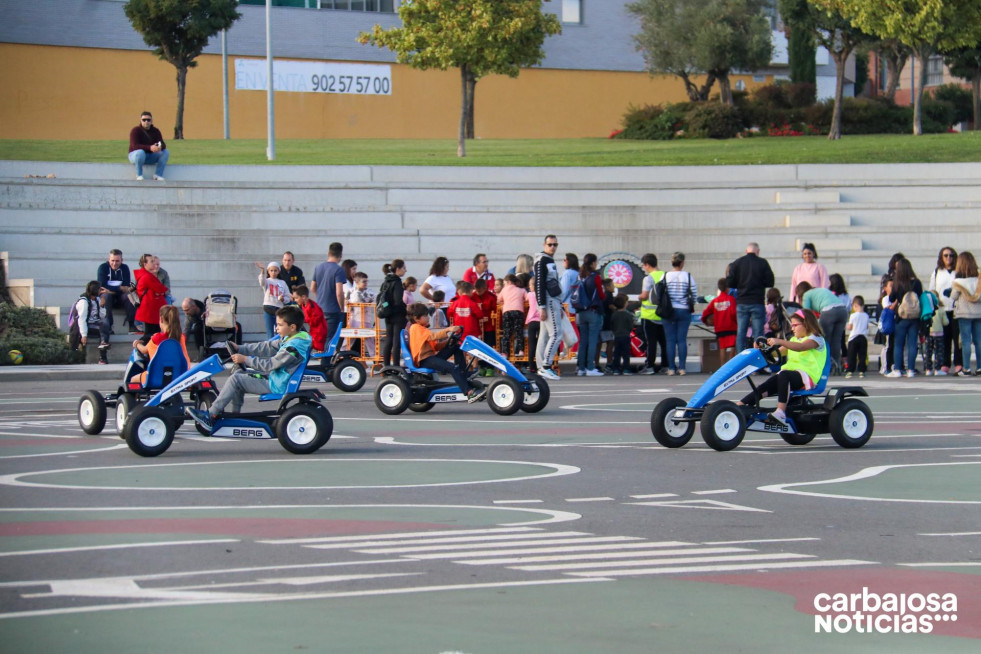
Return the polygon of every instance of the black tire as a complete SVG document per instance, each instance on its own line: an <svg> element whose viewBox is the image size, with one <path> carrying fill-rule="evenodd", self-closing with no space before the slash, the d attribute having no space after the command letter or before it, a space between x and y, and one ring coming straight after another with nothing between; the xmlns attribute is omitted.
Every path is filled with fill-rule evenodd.
<svg viewBox="0 0 981 654"><path fill-rule="evenodd" d="M813 433L808 434L792 433L782 433L780 434L784 441L791 445L799 446L809 444L817 435Z"/></svg>
<svg viewBox="0 0 981 654"><path fill-rule="evenodd" d="M529 380L535 384L538 390L531 392L525 392L522 399L521 410L530 413L536 413L544 409L548 404L550 397L550 390L548 384L545 379L538 375L529 375Z"/></svg>
<svg viewBox="0 0 981 654"><path fill-rule="evenodd" d="M411 396L410 388L407 382L399 376L391 375L383 378L376 388L374 398L377 408L386 414L395 415L403 413L410 404Z"/></svg>
<svg viewBox="0 0 981 654"><path fill-rule="evenodd" d="M202 410L208 410L217 398L217 394L211 390L206 390L197 394L195 405L195 409ZM194 421L195 427L200 434L204 436L210 436L211 432L196 422Z"/></svg>
<svg viewBox="0 0 981 654"><path fill-rule="evenodd" d="M686 405L685 401L675 396L661 401L655 407L651 416L651 431L656 441L661 445L668 448L680 448L689 442L694 432L694 422L676 422L670 419L675 410Z"/></svg>
<svg viewBox="0 0 981 654"><path fill-rule="evenodd" d="M337 364L333 369L332 378L333 384L340 390L346 392L355 392L362 388L367 378L365 367L359 361L352 359L344 359Z"/></svg>
<svg viewBox="0 0 981 654"><path fill-rule="evenodd" d="M332 417L328 410L320 404L301 402L286 409L276 422L275 431L278 439L283 448L294 454L309 454L316 451L327 443L332 433L333 424Z"/></svg>
<svg viewBox="0 0 981 654"><path fill-rule="evenodd" d="M99 435L104 429L107 417L107 409L104 397L98 391L90 390L84 393L80 399L77 408L77 417L80 426L85 433L91 435Z"/></svg>
<svg viewBox="0 0 981 654"><path fill-rule="evenodd" d="M718 451L729 451L738 446L744 438L746 431L746 418L736 403L726 400L721 400L712 403L707 406L702 418L700 428L703 439L709 446Z"/></svg>
<svg viewBox="0 0 981 654"><path fill-rule="evenodd" d="M137 407L138 403L135 397L129 393L122 393L117 398L114 418L117 433L122 439L126 420L133 410Z"/></svg>
<svg viewBox="0 0 981 654"><path fill-rule="evenodd" d="M874 420L871 410L864 402L854 399L844 399L831 411L829 424L832 437L839 446L850 449L859 448L866 444L871 437L874 429Z"/></svg>
<svg viewBox="0 0 981 654"><path fill-rule="evenodd" d="M168 418L165 410L157 406L150 407L143 406L135 408L127 419L124 429L124 437L130 449L139 456L148 457L155 457L166 451L172 443L175 430L173 424Z"/></svg>
<svg viewBox="0 0 981 654"><path fill-rule="evenodd" d="M423 403L411 403L407 406L409 410L417 413L423 413L428 411L433 408L436 404L429 402Z"/></svg>
<svg viewBox="0 0 981 654"><path fill-rule="evenodd" d="M512 415L520 409L524 400L524 394L519 384L509 377L502 377L493 382L488 389L486 399L488 404L493 411L500 415Z"/></svg>

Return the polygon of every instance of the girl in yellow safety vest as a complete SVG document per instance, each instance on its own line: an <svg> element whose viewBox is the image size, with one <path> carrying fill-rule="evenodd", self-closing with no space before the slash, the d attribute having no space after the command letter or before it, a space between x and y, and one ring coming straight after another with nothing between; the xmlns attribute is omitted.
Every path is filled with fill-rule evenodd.
<svg viewBox="0 0 981 654"><path fill-rule="evenodd" d="M799 310L789 317L793 336L790 340L769 337L766 342L770 346L779 346L781 353L787 355L787 361L779 371L757 387L755 391L745 396L738 404L758 404L759 400L776 392L778 400L777 408L766 420L771 423L786 426L786 411L791 391L812 389L821 378L828 354L828 350L820 324L811 311Z"/></svg>

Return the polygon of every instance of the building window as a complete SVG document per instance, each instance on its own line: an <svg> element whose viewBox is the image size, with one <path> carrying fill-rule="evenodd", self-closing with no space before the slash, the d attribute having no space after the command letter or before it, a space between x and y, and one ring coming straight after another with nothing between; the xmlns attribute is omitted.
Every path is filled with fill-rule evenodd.
<svg viewBox="0 0 981 654"><path fill-rule="evenodd" d="M582 24L582 0L562 0L561 19L562 23Z"/></svg>
<svg viewBox="0 0 981 654"><path fill-rule="evenodd" d="M944 65L942 56L934 55L927 59L927 79L926 84L928 87L937 86L943 84Z"/></svg>

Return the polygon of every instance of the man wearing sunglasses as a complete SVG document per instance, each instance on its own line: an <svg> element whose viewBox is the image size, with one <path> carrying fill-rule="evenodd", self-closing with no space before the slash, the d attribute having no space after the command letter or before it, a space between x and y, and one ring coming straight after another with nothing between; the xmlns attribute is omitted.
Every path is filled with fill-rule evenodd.
<svg viewBox="0 0 981 654"><path fill-rule="evenodd" d="M156 164L156 169L153 179L159 181L165 181L164 173L169 154L160 132L153 124L152 114L145 110L140 116L140 124L134 127L130 132L129 161L136 165L136 180L143 181L143 164Z"/></svg>

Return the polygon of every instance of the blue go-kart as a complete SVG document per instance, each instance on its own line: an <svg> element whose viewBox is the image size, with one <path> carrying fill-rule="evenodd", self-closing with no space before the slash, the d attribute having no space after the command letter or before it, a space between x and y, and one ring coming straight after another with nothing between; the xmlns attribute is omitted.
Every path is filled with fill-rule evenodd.
<svg viewBox="0 0 981 654"><path fill-rule="evenodd" d="M325 351L311 354L311 365L307 366L303 379L304 382L326 383L331 381L340 391L355 392L363 386L367 378L366 370L361 362L355 359L357 355L353 350L339 350L338 346L340 342L342 328L337 328ZM315 361L320 365L312 365Z"/></svg>
<svg viewBox="0 0 981 654"><path fill-rule="evenodd" d="M788 404L786 426L766 420L772 410L759 406L739 405L732 401L714 399L745 378L755 390L751 375L780 362L779 348L766 346L765 339L757 339L757 347L743 350L708 378L688 403L677 397L668 398L658 403L651 414L651 431L658 443L669 448L678 448L687 444L692 437L696 423L700 423L700 430L705 443L717 451L731 451L741 443L747 431L778 434L790 445L804 445L810 443L818 433L829 433L837 444L845 448L859 448L866 444L873 434L874 420L869 406L854 396L869 396L864 389L856 386L838 387L823 397L831 369L831 357L827 358L820 381L810 390L792 391Z"/></svg>
<svg viewBox="0 0 981 654"><path fill-rule="evenodd" d="M286 392L260 395L259 402L279 402L274 410L246 413L222 413L209 430L197 425L199 431L206 436L247 439L278 439L283 448L294 454L308 454L316 451L328 441L332 433L333 423L331 413L319 402L326 397L319 389L299 389L308 361L304 361L293 373L288 382ZM158 456L169 448L177 431L185 419L186 408L181 395L182 391L199 384L237 364L223 364L218 354L209 357L170 382L143 405L134 409L127 418L123 430L123 437L133 452L144 457ZM207 408L211 403L198 403L198 409Z"/></svg>
<svg viewBox="0 0 981 654"><path fill-rule="evenodd" d="M145 356L133 348L121 382L115 392L104 393L94 390L87 390L80 399L77 408L78 423L85 433L92 435L100 434L106 426L109 409L113 411L116 431L121 437L126 419L133 409L148 400L161 389L186 372L188 365L180 344L168 339L161 343L154 357L147 363ZM191 403L197 406L209 407L218 395L213 381L206 379L183 388L184 392L188 393ZM145 379L138 381L133 380L145 371Z"/></svg>
<svg viewBox="0 0 981 654"><path fill-rule="evenodd" d="M401 336L403 366L387 366L380 371L382 378L375 390L375 404L382 412L392 415L399 414L408 409L415 412L426 412L439 403L467 401L467 397L452 379L441 381L434 369L416 367L411 356L407 331L402 329ZM480 340L467 335L460 347L461 351L474 357L463 374L469 378L476 374L474 363L480 360L497 370L501 375L489 382L485 399L493 411L501 415L511 415L520 410L532 413L540 411L548 404L550 394L547 382L537 374L527 377L498 352ZM485 382L472 377L471 382L483 388ZM455 334L451 339L450 346L459 341Z"/></svg>

